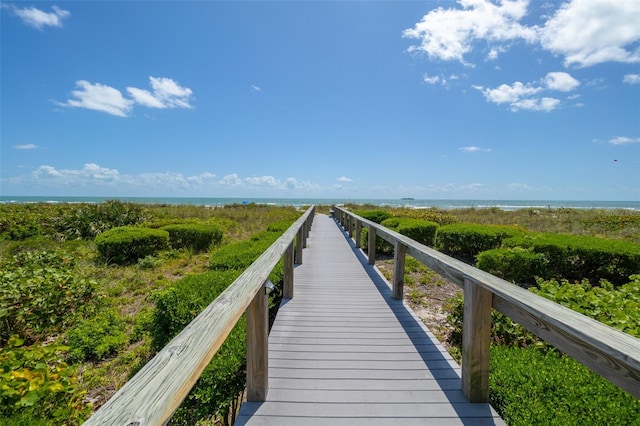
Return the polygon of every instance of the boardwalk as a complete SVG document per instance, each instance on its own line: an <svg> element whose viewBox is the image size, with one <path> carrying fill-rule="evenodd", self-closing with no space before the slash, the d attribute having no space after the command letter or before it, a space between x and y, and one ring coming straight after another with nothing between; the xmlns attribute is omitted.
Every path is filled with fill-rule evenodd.
<svg viewBox="0 0 640 426"><path fill-rule="evenodd" d="M504 425L488 404L469 404L460 390L459 367L422 323L401 301L391 299L389 287L331 218L317 214L310 233L302 264L296 267L294 277L294 298L283 302L269 337L269 390L267 401L244 403L235 425L416 425Z"/></svg>

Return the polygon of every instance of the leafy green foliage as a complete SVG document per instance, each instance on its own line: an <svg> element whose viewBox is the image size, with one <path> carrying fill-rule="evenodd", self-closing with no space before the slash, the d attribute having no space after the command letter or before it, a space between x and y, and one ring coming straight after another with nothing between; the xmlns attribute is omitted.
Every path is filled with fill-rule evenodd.
<svg viewBox="0 0 640 426"><path fill-rule="evenodd" d="M141 205L130 203L126 203L116 200L111 200L103 203L95 204L82 204L74 205L63 210L59 216L55 217L53 225L57 232L69 239L81 238L82 239L93 239L98 235L112 228L134 225L144 222L149 214Z"/></svg>
<svg viewBox="0 0 640 426"><path fill-rule="evenodd" d="M249 240L237 242L220 247L213 251L210 258L210 265L212 269L225 270L237 269L242 270L249 266L272 244L276 241L280 234L275 232L264 232L252 236Z"/></svg>
<svg viewBox="0 0 640 426"><path fill-rule="evenodd" d="M615 285L620 285L626 282L628 277L640 271L640 245L634 243L593 237L564 234L538 233L528 233L509 238L504 240L504 245L508 247L523 247L528 248L537 253L542 253L547 261L547 272L544 276L573 281L587 279L593 283L597 283L602 279L608 280Z"/></svg>
<svg viewBox="0 0 640 426"><path fill-rule="evenodd" d="M430 222L418 219L402 217L393 217L383 221L381 225L394 230L399 233L428 246L433 246L434 241L438 224L434 222Z"/></svg>
<svg viewBox="0 0 640 426"><path fill-rule="evenodd" d="M492 249L499 248L506 237L514 236L519 232L516 228L503 226L461 223L442 226L437 231L435 245L436 249L457 258L469 263L473 263L476 257L480 252Z"/></svg>
<svg viewBox="0 0 640 426"><path fill-rule="evenodd" d="M518 247L513 248L501 248L484 251L478 254L477 258L476 267L499 277L517 284L526 288L536 284L536 277L547 277L546 257L540 253L536 253L531 250Z"/></svg>
<svg viewBox="0 0 640 426"><path fill-rule="evenodd" d="M155 229L131 227L117 227L104 232L96 237L95 242L99 253L107 262L122 265L131 264L144 257L155 254L169 247L169 233L163 230Z"/></svg>
<svg viewBox="0 0 640 426"><path fill-rule="evenodd" d="M71 255L58 251L30 252L19 252L11 258L0 263L0 343L4 342L14 333L24 339L35 341L42 334L59 330L69 321L74 311L92 298L96 285L95 281L83 277L75 267L75 260Z"/></svg>
<svg viewBox="0 0 640 426"><path fill-rule="evenodd" d="M640 416L640 401L591 371L569 357L561 356L555 352L544 352L504 346L493 346L490 352L490 402L507 424L520 425L636 425Z"/></svg>
<svg viewBox="0 0 640 426"><path fill-rule="evenodd" d="M161 228L169 233L169 239L171 247L175 249L182 248L189 248L197 252L207 251L211 245L217 245L222 241L223 235L223 230L215 224L201 223L194 223L192 224L177 224L165 226Z"/></svg>
<svg viewBox="0 0 640 426"><path fill-rule="evenodd" d="M633 336L640 338L640 275L633 275L630 282L615 288L608 281L602 281L599 286L593 286L588 280L584 280L580 283L573 284L566 280L559 281L554 280L546 281L539 280L537 289L530 290L553 301L599 321Z"/></svg>
<svg viewBox="0 0 640 426"><path fill-rule="evenodd" d="M243 369L246 355L246 323L244 317L242 317L202 375L171 421L177 424L193 424L199 419L215 415L226 418L233 401L244 388L245 376ZM187 276L176 282L166 290L153 295L156 306L153 316L153 332L154 346L160 348L176 335L206 307L226 289L241 273L237 270L217 271Z"/></svg>
<svg viewBox="0 0 640 426"><path fill-rule="evenodd" d="M374 222L380 224L385 220L391 218L393 214L385 210L363 210L359 211L355 211L354 213L364 218Z"/></svg>
<svg viewBox="0 0 640 426"><path fill-rule="evenodd" d="M83 402L84 393L78 390L77 380L64 361L64 353L69 349L63 346L34 344L30 346L24 346L24 340L13 335L0 350L0 410L0 417L5 418L44 420L52 421L56 424L80 424L90 413L92 407Z"/></svg>
<svg viewBox="0 0 640 426"><path fill-rule="evenodd" d="M100 312L95 316L80 322L68 331L67 336L70 348L69 359L74 362L83 361L98 361L115 354L129 343L129 338L127 334L127 323L115 309L111 308Z"/></svg>

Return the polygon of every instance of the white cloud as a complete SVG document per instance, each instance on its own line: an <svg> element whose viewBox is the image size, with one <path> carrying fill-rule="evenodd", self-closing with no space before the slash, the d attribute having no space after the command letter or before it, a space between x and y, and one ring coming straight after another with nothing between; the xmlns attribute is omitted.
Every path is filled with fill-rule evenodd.
<svg viewBox="0 0 640 426"><path fill-rule="evenodd" d="M616 145L620 145L634 143L640 143L640 137L634 138L627 137L623 136L618 136L609 140L609 143Z"/></svg>
<svg viewBox="0 0 640 426"><path fill-rule="evenodd" d="M530 0L458 0L459 8L437 8L427 14L414 27L403 31L403 37L419 40L419 44L408 47L408 52L425 52L432 60L457 61L468 66L465 56L476 48L478 41L483 41L482 46L490 45L486 60L494 60L518 40L522 40L528 43L538 43L546 50L564 57L565 66L585 67L608 61L630 63L640 62L640 49L637 44L640 39L640 2L636 0L572 0L565 2L556 10L552 12L553 2L542 6L552 14L541 16L544 24L528 26L519 22L527 16Z"/></svg>
<svg viewBox="0 0 640 426"><path fill-rule="evenodd" d="M631 46L640 40L640 2L636 0L573 0L562 5L540 30L540 42L544 48L554 53L563 55L565 66L575 65L579 67L585 67L608 61L634 63L640 62L640 48Z"/></svg>
<svg viewBox="0 0 640 426"><path fill-rule="evenodd" d="M429 76L429 75L425 73L423 76L423 81L428 84L435 84L439 82L440 82L441 78L438 76Z"/></svg>
<svg viewBox="0 0 640 426"><path fill-rule="evenodd" d="M555 98L544 97L542 98L533 98L525 99L515 102L511 104L511 110L514 111L522 110L539 111L549 112L557 108L560 104L560 100Z"/></svg>
<svg viewBox="0 0 640 426"><path fill-rule="evenodd" d="M30 150L37 149L38 147L37 145L33 144L23 144L21 145L13 145L14 149L23 150Z"/></svg>
<svg viewBox="0 0 640 426"><path fill-rule="evenodd" d="M149 77L153 92L146 90L128 86L127 91L137 104L153 108L184 108L188 109L192 108L190 101L193 93L190 88L183 87L173 80L169 78L163 78Z"/></svg>
<svg viewBox="0 0 640 426"><path fill-rule="evenodd" d="M41 30L48 26L53 27L63 27L63 20L71 15L69 11L63 10L56 6L52 6L52 12L45 12L34 7L22 8L14 6L8 6L24 23L37 29Z"/></svg>
<svg viewBox="0 0 640 426"><path fill-rule="evenodd" d="M251 87L253 91L260 92L262 91L262 88L254 84L252 84Z"/></svg>
<svg viewBox="0 0 640 426"><path fill-rule="evenodd" d="M77 107L100 111L116 116L125 117L129 114L133 106L133 101L124 97L120 91L112 87L98 83L93 84L84 80L80 80L76 82L77 90L72 91L71 94L75 99L70 99L64 103L58 103L58 105L66 107Z"/></svg>
<svg viewBox="0 0 640 426"><path fill-rule="evenodd" d="M544 83L548 89L561 91L566 92L571 91L577 88L581 83L569 74L565 72L549 72L543 80Z"/></svg>
<svg viewBox="0 0 640 426"><path fill-rule="evenodd" d="M626 74L623 79L623 82L627 84L640 84L640 74Z"/></svg>
<svg viewBox="0 0 640 426"><path fill-rule="evenodd" d="M129 116L135 104L153 108L163 109L168 108L184 108L189 109L193 108L190 103L192 96L192 89L181 86L171 78L163 78L149 77L152 91L127 86L127 91L131 98L124 97L118 89L99 83L93 84L82 79L76 82L77 89L71 92L72 98L63 103L55 102L58 106L69 107L76 107L105 112L112 115L123 117Z"/></svg>
<svg viewBox="0 0 640 426"><path fill-rule="evenodd" d="M539 87L534 87L529 84L526 85L520 82L516 82L510 86L506 84L503 84L494 89L490 89L479 86L472 86L481 91L487 100L487 101L498 104L505 103L513 103L518 101L524 97L534 95L543 89Z"/></svg>
<svg viewBox="0 0 640 426"><path fill-rule="evenodd" d="M459 148L460 151L466 154L466 153L485 152L491 152L491 149L479 148L481 147L473 146L469 146L467 147L463 147Z"/></svg>
<svg viewBox="0 0 640 426"><path fill-rule="evenodd" d="M403 37L416 39L420 39L420 44L412 46L407 50L411 52L425 52L432 58L448 61L455 60L468 65L463 56L472 51L475 40L485 40L490 41L495 45L490 56L497 55L500 43L520 39L531 42L536 40L536 31L518 23L527 13L528 0L503 0L498 5L488 0L458 0L462 9L451 8L447 9L440 7L428 13L412 29L408 29L403 32Z"/></svg>
<svg viewBox="0 0 640 426"><path fill-rule="evenodd" d="M340 176L342 177L338 178L338 181L343 182L354 182L354 180L350 178L345 176Z"/></svg>

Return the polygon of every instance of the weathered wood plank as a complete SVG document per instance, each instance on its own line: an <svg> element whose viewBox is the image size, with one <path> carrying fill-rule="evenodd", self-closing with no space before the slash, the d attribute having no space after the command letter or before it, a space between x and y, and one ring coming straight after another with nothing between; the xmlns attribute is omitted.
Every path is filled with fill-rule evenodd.
<svg viewBox="0 0 640 426"><path fill-rule="evenodd" d="M487 290L470 282L466 282L464 290L464 308L462 356L462 391L471 402L489 402L489 353L491 326L492 293Z"/></svg>
<svg viewBox="0 0 640 426"><path fill-rule="evenodd" d="M264 287L258 290L246 312L247 318L247 371L247 401L265 401L268 391L268 369L269 365L268 352L268 328L269 324L268 313L268 301Z"/></svg>

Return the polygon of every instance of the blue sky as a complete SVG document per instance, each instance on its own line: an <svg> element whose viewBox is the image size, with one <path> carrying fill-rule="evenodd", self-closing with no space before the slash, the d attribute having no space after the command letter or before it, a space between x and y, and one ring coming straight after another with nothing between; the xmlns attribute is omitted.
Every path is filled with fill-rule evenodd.
<svg viewBox="0 0 640 426"><path fill-rule="evenodd" d="M465 0L453 1L121 1L1 2L1 122L0 195L370 198L615 200L640 201L640 0Z"/></svg>

